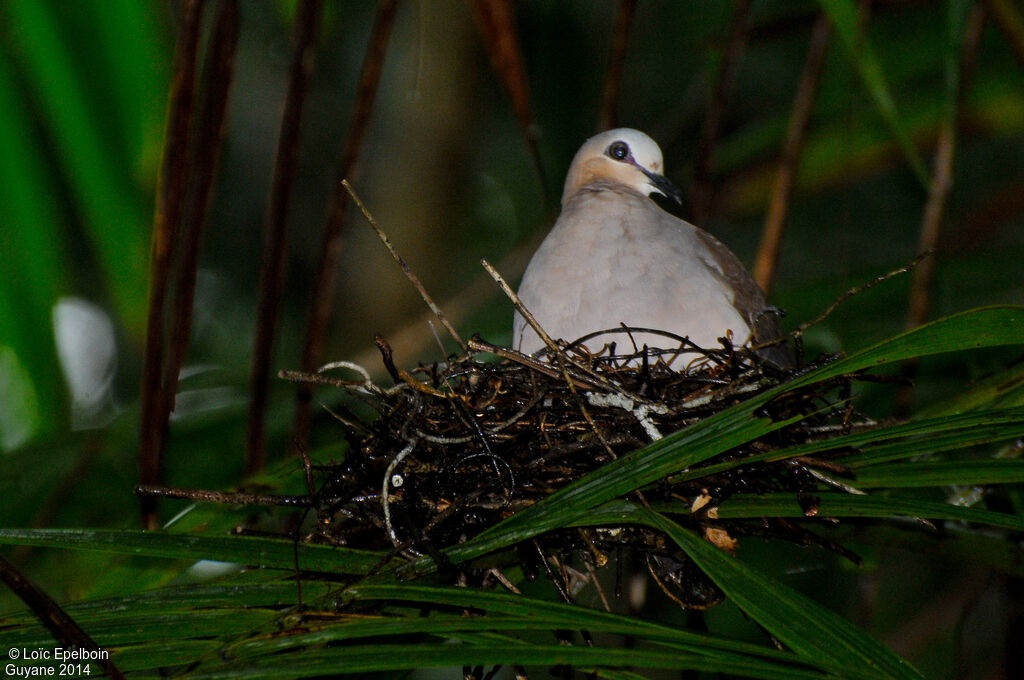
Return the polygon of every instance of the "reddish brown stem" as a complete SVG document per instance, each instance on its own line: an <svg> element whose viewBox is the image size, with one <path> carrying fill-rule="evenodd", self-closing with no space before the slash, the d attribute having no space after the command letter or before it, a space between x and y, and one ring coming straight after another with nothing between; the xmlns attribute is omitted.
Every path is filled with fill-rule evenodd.
<svg viewBox="0 0 1024 680"><path fill-rule="evenodd" d="M795 98L779 163L779 167L773 192L753 270L754 278L767 294L771 289L784 227L808 124L813 106L819 88L821 71L830 40L831 29L827 14L819 13L812 30L809 48Z"/></svg>
<svg viewBox="0 0 1024 680"><path fill-rule="evenodd" d="M165 394L170 387L162 383L162 370L164 362L164 312L174 243L176 243L185 193L189 130L193 107L196 55L204 0L190 0L184 3L184 21L175 52L169 99L169 110L164 155L158 185L152 238L146 343L141 389L139 480L141 484L158 484L161 480L162 458L167 426L166 418L162 416L167 400ZM156 504L154 499L143 498L140 503L143 527L156 528Z"/></svg>
<svg viewBox="0 0 1024 680"><path fill-rule="evenodd" d="M27 605L41 622L63 646L96 652L102 652L105 657L107 653L86 633L76 621L72 618L46 593L26 577L10 562L0 555L0 580L19 598ZM108 657L95 661L106 673L109 678L122 680L126 677ZM12 653L11 658L17 658Z"/></svg>
<svg viewBox="0 0 1024 680"><path fill-rule="evenodd" d="M919 251L936 251L939 246L941 227L949 192L953 182L953 165L956 143L956 131L964 96L973 74L973 66L984 22L983 11L973 6L966 23L961 59L959 86L952 109L941 122L933 162L933 171L928 198L925 205L918 247ZM931 293L935 274L936 258L925 259L914 272L907 319L907 328L915 328L927 320L931 305Z"/></svg>
<svg viewBox="0 0 1024 680"><path fill-rule="evenodd" d="M515 26L513 6L509 0L473 0L478 25L494 71L510 99L523 136L532 158L545 198L545 204L550 205L549 188L540 155L535 126L531 111L529 87Z"/></svg>
<svg viewBox="0 0 1024 680"><path fill-rule="evenodd" d="M339 180L328 211L315 284L305 331L305 341L301 365L303 371L312 372L321 364L334 292L337 265L342 246L342 231L349 195ZM396 0L380 0L375 21L365 55L353 113L339 168L340 179L352 176L363 143L370 118L396 10ZM293 428L293 437L300 447L304 446L309 433L312 385L299 385Z"/></svg>
<svg viewBox="0 0 1024 680"><path fill-rule="evenodd" d="M238 0L225 0L221 5L216 21L206 63L206 70L201 91L205 98L195 129L190 166L190 190L188 195L191 202L183 212L183 232L179 240L184 250L177 264L177 279L174 294L169 356L166 365L163 384L165 401L160 417L165 424L174 408L179 376L190 338L200 243L209 208L223 140L227 105L232 79L239 32Z"/></svg>
<svg viewBox="0 0 1024 680"><path fill-rule="evenodd" d="M1021 67L1024 68L1024 21L1018 4L1011 0L985 0L984 4L997 25L1004 35Z"/></svg>
<svg viewBox="0 0 1024 680"><path fill-rule="evenodd" d="M715 149L718 141L735 78L747 41L752 2L748 0L735 0L729 38L722 57L712 97L708 107L698 146L691 197L691 216L697 225L705 224L710 214L713 190L712 183Z"/></svg>
<svg viewBox="0 0 1024 680"><path fill-rule="evenodd" d="M270 366L282 292L284 287L288 212L292 187L299 156L301 121L308 84L314 61L316 37L323 0L304 0L299 4L295 19L295 37L289 84L282 120L267 216L260 282L258 311L251 369L246 456L246 468L249 475L262 469L265 461L265 420L269 391Z"/></svg>
<svg viewBox="0 0 1024 680"><path fill-rule="evenodd" d="M953 164L956 147L956 133L965 94L969 89L984 22L984 11L977 5L973 5L969 12L964 31L958 86L949 111L940 124L933 163L933 168L928 197L924 208L918 250L933 252L938 248L948 195L953 183ZM907 317L907 328L914 328L924 323L929 315L932 299L932 291L936 268L936 257L931 257L924 260L914 273L911 288ZM897 392L895 411L898 416L908 415L913 399L913 390L908 387ZM912 380L917 371L917 362L909 359L902 367L902 376Z"/></svg>

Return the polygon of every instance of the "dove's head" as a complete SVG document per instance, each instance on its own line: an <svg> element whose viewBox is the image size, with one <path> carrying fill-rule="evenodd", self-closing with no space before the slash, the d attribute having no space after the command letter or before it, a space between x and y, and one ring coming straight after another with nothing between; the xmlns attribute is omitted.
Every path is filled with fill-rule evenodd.
<svg viewBox="0 0 1024 680"><path fill-rule="evenodd" d="M681 205L681 193L663 174L663 155L656 142L644 133L631 128L618 128L601 133L587 140L576 154L569 169L562 199L563 204L585 185L600 181L622 184L646 196L655 193L661 194Z"/></svg>

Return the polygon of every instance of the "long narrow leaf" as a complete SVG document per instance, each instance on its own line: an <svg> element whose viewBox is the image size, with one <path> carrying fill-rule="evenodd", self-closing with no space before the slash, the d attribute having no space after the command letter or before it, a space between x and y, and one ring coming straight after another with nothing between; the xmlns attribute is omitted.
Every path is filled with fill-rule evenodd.
<svg viewBox="0 0 1024 680"><path fill-rule="evenodd" d="M858 472L856 485L860 488L896 487L919 487L949 485L1004 484L1024 482L1024 460L958 460L956 461L944 461L903 463L866 468Z"/></svg>
<svg viewBox="0 0 1024 680"><path fill-rule="evenodd" d="M440 586L426 586L415 584L360 584L347 588L344 595L358 601L372 600L408 601L464 608L468 607L509 617L516 616L525 617L552 628L581 628L595 631L600 630L654 641L669 642L686 647L694 653L715 654L722 652L738 653L782 661L793 658L788 654L743 642L739 642L650 622L634 617L626 617L580 607L507 594Z"/></svg>
<svg viewBox="0 0 1024 680"><path fill-rule="evenodd" d="M904 128L880 64L870 43L862 30L857 8L852 0L818 0L829 17L865 88L898 144L917 179L927 188L929 181L928 172L912 141Z"/></svg>
<svg viewBox="0 0 1024 680"><path fill-rule="evenodd" d="M695 479L756 462L770 462L846 449L860 449L857 453L841 457L840 462L853 468L919 455L1011 439L1024 435L1024 409L1016 408L1003 411L972 413L953 416L943 416L872 429L776 450L731 461L726 461L689 470L679 475L679 479Z"/></svg>
<svg viewBox="0 0 1024 680"><path fill-rule="evenodd" d="M902 517L954 520L1004 528L1014 531L1024 531L1024 517L972 507L964 507L945 503L906 498L894 498L882 496L835 493L816 493L816 517L832 518L873 517L883 518ZM717 508L717 516L722 519L777 517L806 517L804 510L793 493L763 494L765 495L741 494L729 497ZM657 511L688 512L688 506L674 503L671 508L660 505L653 506Z"/></svg>
<svg viewBox="0 0 1024 680"><path fill-rule="evenodd" d="M828 660L836 673L848 677L879 678L922 678L914 668L887 648L833 612L769 577L746 566L741 562L708 542L657 513L644 510L637 513L645 523L664 532L749 616L763 626L779 640L802 656L822 662Z"/></svg>
<svg viewBox="0 0 1024 680"><path fill-rule="evenodd" d="M144 226L147 222L142 193L135 191L129 169L118 166L99 130L97 114L90 109L78 60L60 34L59 9L47 3L11 3L6 8L13 30L32 39L20 42L22 65L32 86L56 148L60 154L64 173L84 216L88 235L103 272L109 290L127 327L137 336L141 335L145 317L145 249Z"/></svg>
<svg viewBox="0 0 1024 680"><path fill-rule="evenodd" d="M7 254L0 259L0 372L5 375L4 395L0 400L0 446L11 448L23 444L40 430L55 430L61 422L66 399L52 331L53 307L59 297L67 291L67 254L63 245L69 240L59 210L58 192L48 177L43 149L33 140L30 116L23 98L17 95L6 55L0 53L0 108L4 113L0 128L0 201L3 212L3 226L0 230L0 252Z"/></svg>
<svg viewBox="0 0 1024 680"><path fill-rule="evenodd" d="M383 555L351 549L299 543L287 540L243 536L219 537L173 534L139 531L72 529L0 529L0 544L35 546L198 560L213 560L281 569L298 569L337 573L366 574L381 563Z"/></svg>
<svg viewBox="0 0 1024 680"><path fill-rule="evenodd" d="M726 662L676 651L644 650L640 652L633 649L532 644L528 645L510 645L501 640L489 645L363 645L335 648L304 650L300 653L272 656L244 665L224 664L219 667L202 667L184 677L199 680L261 678L271 677L280 680L325 674L406 670L480 665L593 666L624 668L640 666L645 668L686 669L758 678L823 678L823 674L791 669L766 671L764 664L759 662Z"/></svg>

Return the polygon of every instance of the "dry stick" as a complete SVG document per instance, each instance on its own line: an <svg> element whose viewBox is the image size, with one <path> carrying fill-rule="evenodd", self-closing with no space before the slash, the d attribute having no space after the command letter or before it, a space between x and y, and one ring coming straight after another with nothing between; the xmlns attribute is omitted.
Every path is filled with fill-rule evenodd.
<svg viewBox="0 0 1024 680"><path fill-rule="evenodd" d="M0 580L18 597L28 606L40 621L65 648L77 648L94 652L105 652L81 627L76 621L72 618L46 593L26 577L7 559L0 555ZM107 677L117 680L124 680L125 676L108 657L95 662L106 672ZM17 658L13 649L9 658Z"/></svg>
<svg viewBox="0 0 1024 680"><path fill-rule="evenodd" d="M512 5L509 0L473 0L478 26L493 69L509 96L522 133L532 158L544 196L546 207L553 203L539 151L536 130L531 111L529 90L523 60L515 27Z"/></svg>
<svg viewBox="0 0 1024 680"><path fill-rule="evenodd" d="M933 251L938 248L942 223L948 197L953 181L953 163L955 152L957 127L965 93L969 87L984 22L984 10L972 4L965 24L959 77L951 108L941 122L934 156L932 178L922 220L919 249ZM934 258L929 258L915 271L911 287L907 318L907 328L914 328L926 322L929 314L936 264ZM897 392L895 410L897 415L906 415L911 408L913 397L912 385L906 385ZM904 362L901 373L903 377L912 380L916 374L918 362L912 359Z"/></svg>
<svg viewBox="0 0 1024 680"><path fill-rule="evenodd" d="M290 382L301 383L309 382L314 384L328 386L344 388L355 387L361 387L366 384L366 380L350 380L334 378L317 373L308 373L300 371L286 370L282 370L277 373L279 378Z"/></svg>
<svg viewBox="0 0 1024 680"><path fill-rule="evenodd" d="M616 110L621 86L623 65L626 53L631 20L635 10L636 0L620 0L616 20L615 28L611 43L611 52L608 70L606 76L601 111L599 119L599 131L616 127L617 121Z"/></svg>
<svg viewBox="0 0 1024 680"><path fill-rule="evenodd" d="M729 40L722 58L714 91L701 132L694 172L694 179L691 200L691 214L695 223L702 225L707 221L710 211L712 189L711 180L714 163L714 154L729 97L746 43L751 11L752 0L737 0L734 5Z"/></svg>
<svg viewBox="0 0 1024 680"><path fill-rule="evenodd" d="M242 492L226 492L158 486L138 485L134 489L135 495L189 500L197 502L208 502L222 504L297 507L311 507L313 503L312 494L299 496L268 494L257 494Z"/></svg>
<svg viewBox="0 0 1024 680"><path fill-rule="evenodd" d="M610 604L598 577L595 566L589 558L584 557L583 561L591 580L596 589L603 606L606 612L611 612ZM593 548L593 544L588 541L588 545Z"/></svg>
<svg viewBox="0 0 1024 680"><path fill-rule="evenodd" d="M639 404L650 404L650 401L626 391L623 387L612 382L602 375L572 360L564 350L556 344L536 320L504 279L485 258L480 262L510 300L517 310L559 360L558 371L576 399L581 412L599 441L612 458L616 456L609 443L597 427L575 389L577 386L587 389L602 389L623 395ZM498 354L522 364L533 365L521 359L522 354L503 351ZM570 368L583 372L585 376L582 380L570 372ZM536 369L548 375L553 375L546 370Z"/></svg>
<svg viewBox="0 0 1024 680"><path fill-rule="evenodd" d="M265 463L265 420L269 391L269 373L281 297L284 286L288 208L300 150L300 128L304 103L315 56L315 44L323 0L302 0L295 19L295 40L290 72L290 79L282 121L266 225L259 291L259 301L252 361L250 372L250 399L248 413L246 469L249 474L259 471Z"/></svg>
<svg viewBox="0 0 1024 680"><path fill-rule="evenodd" d="M556 355L564 355L563 351L540 325L532 314L521 301L508 283L486 259L481 259L481 264L511 301L527 323L537 334L551 351Z"/></svg>
<svg viewBox="0 0 1024 680"><path fill-rule="evenodd" d="M919 245L919 250L938 250L941 225L949 192L953 181L953 161L955 152L957 127L964 96L973 74L973 67L984 22L984 11L973 4L966 23L961 58L961 72L952 108L941 122L933 162L933 175L922 221ZM914 273L907 322L908 329L916 327L926 322L931 302L930 296L935 270L935 260L931 259L923 263Z"/></svg>
<svg viewBox="0 0 1024 680"><path fill-rule="evenodd" d="M950 186L952 182L952 169L955 146L955 124L951 117L947 117L940 124L939 134L934 156L932 180L923 215L919 240L919 250L935 250L938 244L940 229ZM935 272L935 258L929 258L916 269L913 277L906 324L906 328L914 328L925 322L931 305L930 294Z"/></svg>
<svg viewBox="0 0 1024 680"><path fill-rule="evenodd" d="M342 245L341 235L348 198L348 194L339 183L332 198L328 211L310 309L305 330L305 342L300 366L303 371L313 372L321 362L332 304L336 273ZM368 125L396 10L396 0L380 0L375 21L368 44L347 137L340 161L339 174L343 178L353 175ZM299 385L296 396L296 408L293 421L293 438L299 446L304 446L308 437L313 389L311 385Z"/></svg>
<svg viewBox="0 0 1024 680"><path fill-rule="evenodd" d="M567 370L569 366L585 373L589 379L609 390L620 393L625 393L621 387L612 383L604 377L572 360L566 353L547 333L540 325L532 314L523 304L516 294L505 280L485 258L480 260L482 265L514 305L516 309L552 352L554 357L558 358L564 363L561 371L567 383L571 386L573 381ZM639 401L644 401L632 395L627 395Z"/></svg>
<svg viewBox="0 0 1024 680"><path fill-rule="evenodd" d="M774 188L753 270L754 278L766 294L770 292L774 278L780 244L810 116L819 88L822 68L830 40L831 26L827 14L820 12L813 27L808 51L795 98L783 146Z"/></svg>
<svg viewBox="0 0 1024 680"><path fill-rule="evenodd" d="M993 17L994 21L1004 35L1021 67L1024 68L1024 21L1018 4L1011 0L985 0L984 4Z"/></svg>
<svg viewBox="0 0 1024 680"><path fill-rule="evenodd" d="M200 244L212 197L213 179L216 175L222 146L227 104L232 78L239 31L239 17L237 0L223 2L217 17L207 57L206 70L201 90L206 95L196 125L190 165L190 204L183 220L183 232L180 238L184 248L178 263L170 336L170 350L164 373L165 400L160 414L161 422L166 422L174 409L179 377L190 338Z"/></svg>
<svg viewBox="0 0 1024 680"><path fill-rule="evenodd" d="M470 350L486 352L514 362L527 367L550 378L555 378L564 373L549 364L517 351L488 343L477 336L473 336L467 343ZM601 389L602 386L579 375L572 375L573 382L586 389Z"/></svg>
<svg viewBox="0 0 1024 680"><path fill-rule="evenodd" d="M576 389L567 369L563 368L563 379L568 386L571 393L575 399L578 407L593 433L612 460L616 460L617 456L611 446L590 415L584 403Z"/></svg>
<svg viewBox="0 0 1024 680"><path fill-rule="evenodd" d="M185 2L183 27L175 51L173 72L169 96L169 117L160 179L157 192L152 239L145 356L141 384L141 397L139 472L139 483L158 483L161 477L163 449L166 437L167 423L160 415L166 401L164 394L170 387L162 383L161 374L164 361L164 310L174 244L176 243L185 191L187 144L194 97L194 82L203 0ZM144 527L156 528L156 502L145 497L141 502L141 520Z"/></svg>
<svg viewBox="0 0 1024 680"><path fill-rule="evenodd" d="M799 337L809 328L825 320L837 308L850 297L861 293L875 286L896 276L909 272L919 265L922 260L932 255L932 251L925 251L917 255L909 264L879 276L864 284L851 288L834 300L832 304L823 312L813 319L803 323L795 330L784 337ZM752 347L754 350L774 345L778 341L773 341Z"/></svg>
<svg viewBox="0 0 1024 680"><path fill-rule="evenodd" d="M420 293L421 297L458 345L464 353L468 348L465 343L423 286L402 256L396 250L388 237L381 228L347 180L342 180L342 184L375 232L384 244L395 261L409 280Z"/></svg>

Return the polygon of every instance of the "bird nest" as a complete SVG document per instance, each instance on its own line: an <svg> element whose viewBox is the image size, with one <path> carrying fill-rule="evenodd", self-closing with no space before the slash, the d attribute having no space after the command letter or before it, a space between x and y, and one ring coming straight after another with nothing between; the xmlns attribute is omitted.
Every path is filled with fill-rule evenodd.
<svg viewBox="0 0 1024 680"><path fill-rule="evenodd" d="M761 358L780 355L770 347L734 347L731 337L720 338L720 348L703 349L678 336L658 330L623 327L586 336L570 344L550 340L491 264L481 263L548 347L537 358L487 343L477 336L464 344L346 181L356 204L430 308L463 349L461 354L408 371L397 368L386 340L376 338L391 385L376 383L365 368L348 362L331 363L314 373L280 372L289 381L340 387L350 397L330 411L344 426L349 449L341 462L315 466L303 450L308 494L300 496L264 496L138 486L137 494L221 502L295 507L315 510L316 526L304 534L306 540L416 557L427 553L444 565L443 548L465 541L621 456L760 394L832 358L785 368ZM817 489L825 485L856 493L844 480L851 472L830 457L785 457L772 461L766 453L836 436L873 424L850 405L851 381L880 379L861 373L834 377L789 392L766 403L758 415L786 424L700 464L630 494L640 504L667 503L687 511L674 515L723 550L735 550L740 536L757 535L822 545L859 564L855 554L784 518L728 519L719 517L718 505L737 493L792 493L808 518L818 515ZM527 576L544 570L568 601L580 575L601 589L594 570L628 551L643 562L668 596L687 607L706 608L723 599L720 591L675 545L653 529L631 526L556 530L536 537L516 553ZM907 265L846 292L820 315L790 334L799 346L803 331L824 319L847 298L913 268L928 252ZM663 335L668 351L637 346L632 333ZM483 570L482 581L495 577L514 590L498 566ZM587 570L586 575L571 566L576 556ZM464 568L457 576L463 584L472 573Z"/></svg>
<svg viewBox="0 0 1024 680"><path fill-rule="evenodd" d="M343 423L350 449L342 462L309 467L311 498L319 523L308 539L406 555L438 554L439 549L465 540L617 458L775 386L799 371L766 363L751 349L732 347L727 337L716 350L702 350L673 335L664 334L674 350L635 349L622 354L614 343L593 335L537 359L472 338L463 354L409 371L396 368L386 341L377 339L391 385L375 383L364 368L344 361L327 365L316 374L282 373L286 379L339 386L351 397L331 412ZM825 544L854 559L849 553L784 520L747 522L717 518L717 505L735 493L791 492L810 517L817 513L814 491L824 481L843 487L843 468L829 461L793 458L776 462L754 462L704 476L694 468L685 477L665 479L632 496L642 503L685 503L690 512L681 520L724 549L733 550L739 536L754 534ZM720 601L721 593L669 542L649 528L562 529L542 536L518 552L526 571L545 569L566 595L573 590L566 566L581 563L591 572L625 551L641 557L660 586L673 598L685 606L703 608ZM762 416L794 422L721 455L737 460L846 431L862 420L848 407L849 378L836 378L768 403ZM653 332L648 329L617 329L619 341L631 331ZM583 345L604 345L598 353L587 352Z"/></svg>

